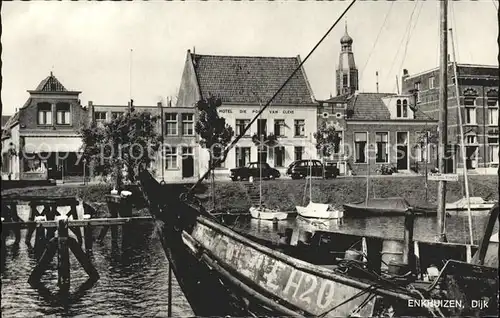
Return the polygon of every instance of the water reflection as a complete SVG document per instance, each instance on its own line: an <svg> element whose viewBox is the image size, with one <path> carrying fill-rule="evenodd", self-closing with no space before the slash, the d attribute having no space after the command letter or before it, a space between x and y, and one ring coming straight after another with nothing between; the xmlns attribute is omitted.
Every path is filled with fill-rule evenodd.
<svg viewBox="0 0 500 318"><path fill-rule="evenodd" d="M166 316L168 305L167 301L168 263L158 238L152 238L153 224L135 224L116 229L116 235L112 237L112 230L107 234L101 244L94 244L91 259L100 275L99 281L91 281L72 253L70 252L71 288L67 299L58 293L57 280L57 257L54 257L48 269L42 277L41 284L34 288L28 284L28 278L37 261L33 251L24 242L26 231L21 232L21 243L14 244L15 239L13 235L8 236L2 249L2 301L1 310L4 317L28 317L54 315L83 316L160 316ZM174 279L173 286L173 299L172 310L174 316L194 316L185 298ZM94 239L96 239L101 227L96 227Z"/></svg>

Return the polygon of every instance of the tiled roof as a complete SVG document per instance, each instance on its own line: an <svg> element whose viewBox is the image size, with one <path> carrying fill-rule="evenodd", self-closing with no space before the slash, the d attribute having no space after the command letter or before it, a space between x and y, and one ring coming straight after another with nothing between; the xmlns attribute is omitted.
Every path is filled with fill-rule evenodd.
<svg viewBox="0 0 500 318"><path fill-rule="evenodd" d="M60 82L51 72L49 76L40 82L40 83L35 90L36 91L42 91L63 92L67 92L67 90Z"/></svg>
<svg viewBox="0 0 500 318"><path fill-rule="evenodd" d="M349 119L356 120L388 120L391 118L390 113L387 107L383 102L382 98L390 96L397 95L392 93L360 93L353 96L350 100L348 104L348 113L350 113Z"/></svg>
<svg viewBox="0 0 500 318"><path fill-rule="evenodd" d="M204 99L211 95L219 96L225 103L259 103L264 104L272 97L291 74L300 65L300 57L259 57L225 56L191 54L201 94ZM300 68L277 97L273 100L273 104L313 104L314 100L312 91L307 80L304 70Z"/></svg>

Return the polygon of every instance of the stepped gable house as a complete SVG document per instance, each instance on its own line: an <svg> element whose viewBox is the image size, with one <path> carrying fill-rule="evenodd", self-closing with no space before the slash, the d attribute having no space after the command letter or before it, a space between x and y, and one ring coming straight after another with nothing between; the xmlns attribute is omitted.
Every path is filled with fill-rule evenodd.
<svg viewBox="0 0 500 318"><path fill-rule="evenodd" d="M261 57L200 55L188 50L178 96L177 107L193 107L198 100L212 96L220 97L222 101L219 112L233 128L237 136L301 63L300 57ZM265 136L272 134L278 137L278 145L274 147L267 147L260 154L260 158L284 173L287 166L295 160L317 157L311 135L317 130L317 105L303 67L301 68L246 134L229 153L224 163L216 170L216 174L227 175L227 169L244 166L250 162L258 161L259 149L252 141L252 135ZM209 157L207 149L200 149L200 171L205 172L208 166Z"/></svg>
<svg viewBox="0 0 500 318"><path fill-rule="evenodd" d="M82 144L78 132L82 123L88 121L88 112L80 104L79 96L81 92L67 90L51 72L34 90L28 90L29 97L25 104L11 117L5 125L2 137L2 176L9 175L13 179L29 180L34 179L61 178L63 174L67 176L83 175L83 163L78 160L78 155Z"/></svg>
<svg viewBox="0 0 500 318"><path fill-rule="evenodd" d="M498 66L492 66L472 64L463 64L458 63L457 67L459 94L464 136L464 140L466 151L466 167L471 172L496 174L499 163L499 132L498 128L499 108L498 98L499 72ZM416 92L416 105L419 110L416 114L418 118L438 118L439 110L439 67L418 74L410 75L408 71L404 69L402 81L402 91L406 93ZM460 148L460 134L455 79L453 64L449 62L448 69L448 140L453 156L448 168L448 172L455 172L463 167L462 154Z"/></svg>
<svg viewBox="0 0 500 318"><path fill-rule="evenodd" d="M353 40L347 32L347 25L345 35L340 39L341 49L336 74L336 88L337 96L319 102L318 109L318 126L324 122L328 125L333 125L341 138L340 146L326 161L330 160L339 167L341 174L353 174L362 175L367 173L374 174L382 165L393 166L401 173L408 173L421 172L425 164L432 165L431 160L425 149L421 149L417 141L423 132L436 129L437 121L430 119L421 119L414 114L411 107L414 103L414 96L410 94L399 95L391 93L363 93L359 92L358 70L355 63L352 47Z"/></svg>

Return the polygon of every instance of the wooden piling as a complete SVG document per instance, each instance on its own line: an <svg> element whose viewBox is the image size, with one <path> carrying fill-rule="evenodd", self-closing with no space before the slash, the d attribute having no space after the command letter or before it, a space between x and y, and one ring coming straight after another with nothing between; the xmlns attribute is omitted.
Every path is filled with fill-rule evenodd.
<svg viewBox="0 0 500 318"><path fill-rule="evenodd" d="M413 273L415 271L414 252L413 234L414 226L414 214L412 210L408 210L405 214L404 227L404 239L403 258L402 262L410 267Z"/></svg>
<svg viewBox="0 0 500 318"><path fill-rule="evenodd" d="M29 245L31 244L31 239L36 227L36 225L31 225L33 226L28 227L27 233L25 239L25 243ZM36 204L32 202L31 204L30 202L30 210L29 221L33 221L35 220L35 216L38 215Z"/></svg>
<svg viewBox="0 0 500 318"><path fill-rule="evenodd" d="M71 237L69 237L67 242L69 247L80 264L85 271L90 277L92 279L99 279L99 274L95 267L93 265L90 259L84 252L81 247L81 244Z"/></svg>
<svg viewBox="0 0 500 318"><path fill-rule="evenodd" d="M70 284L70 265L69 261L68 238L68 222L67 218L59 219L58 226L58 285L61 291L65 291L69 290Z"/></svg>
<svg viewBox="0 0 500 318"><path fill-rule="evenodd" d="M39 282L41 277L43 273L50 263L57 251L58 243L57 238L52 238L47 245L41 257L33 270L30 275L28 281L31 285L35 285Z"/></svg>

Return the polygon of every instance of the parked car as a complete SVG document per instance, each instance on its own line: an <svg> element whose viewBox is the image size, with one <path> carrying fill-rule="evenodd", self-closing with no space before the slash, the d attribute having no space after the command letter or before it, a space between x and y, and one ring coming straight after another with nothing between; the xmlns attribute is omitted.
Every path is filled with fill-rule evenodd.
<svg viewBox="0 0 500 318"><path fill-rule="evenodd" d="M248 164L244 167L235 168L230 170L230 177L233 181L242 180L248 180L251 178L260 178L261 174L263 179L274 179L280 177L280 172L277 170L269 166L269 164L265 163L252 162ZM262 168L262 172L260 171Z"/></svg>
<svg viewBox="0 0 500 318"><path fill-rule="evenodd" d="M300 179L310 175L314 177L323 177L323 164L318 160L300 160L292 162L287 170L287 174L293 179ZM325 168L325 179L335 178L339 175L339 171L337 167L328 165Z"/></svg>

